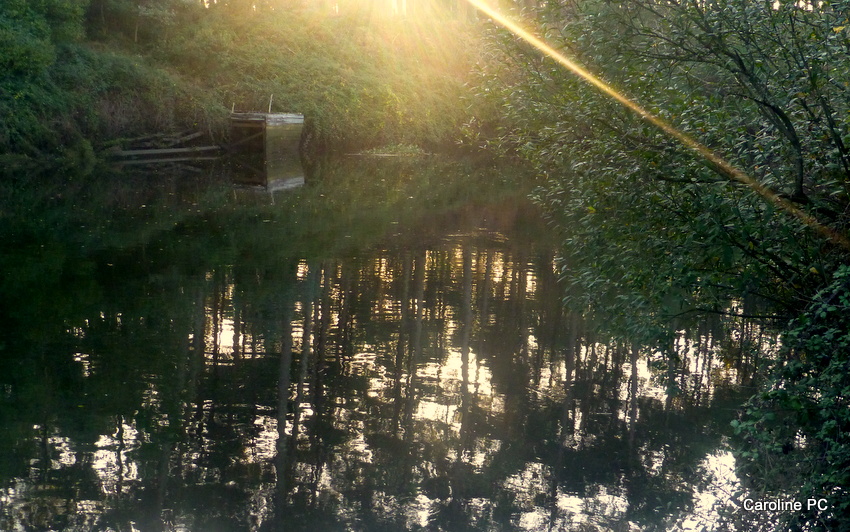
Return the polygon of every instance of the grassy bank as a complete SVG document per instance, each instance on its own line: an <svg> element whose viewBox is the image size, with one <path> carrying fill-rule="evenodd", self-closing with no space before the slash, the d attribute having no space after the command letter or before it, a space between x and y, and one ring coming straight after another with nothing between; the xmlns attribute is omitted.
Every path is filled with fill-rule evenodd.
<svg viewBox="0 0 850 532"><path fill-rule="evenodd" d="M132 9L121 2L93 2L84 7L80 4L58 19L53 10L22 3L0 12L0 48L8 58L0 77L0 148L5 166L49 160L76 166L90 164L99 148L116 139L173 131L205 131L213 143L227 140L227 116L231 109L304 113L307 119L309 150L360 150L392 144L414 145L429 149L453 144L462 123L469 119L464 104L467 76L479 47L470 24L443 13L431 12L408 17L388 17L355 7L345 10L203 8L200 4L162 1L147 9ZM69 4L56 0L51 5Z"/></svg>

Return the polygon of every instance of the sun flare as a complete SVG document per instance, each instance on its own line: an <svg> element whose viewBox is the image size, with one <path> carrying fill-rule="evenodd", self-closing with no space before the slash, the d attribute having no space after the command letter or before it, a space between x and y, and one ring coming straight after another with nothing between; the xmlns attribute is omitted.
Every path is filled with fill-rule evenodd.
<svg viewBox="0 0 850 532"><path fill-rule="evenodd" d="M812 216L800 209L794 204L740 170L703 144L681 131L658 116L650 112L577 63L486 3L482 0L468 0L469 3L496 22L561 65L661 130L665 133L702 157L729 179L745 185L775 206L795 217L814 230L837 245L850 250L850 238L822 224Z"/></svg>

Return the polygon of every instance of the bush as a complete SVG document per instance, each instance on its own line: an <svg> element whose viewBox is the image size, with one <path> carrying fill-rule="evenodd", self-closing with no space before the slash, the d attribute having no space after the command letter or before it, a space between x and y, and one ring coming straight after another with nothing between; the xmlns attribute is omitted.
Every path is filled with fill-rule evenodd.
<svg viewBox="0 0 850 532"><path fill-rule="evenodd" d="M741 420L732 423L744 441L737 453L740 467L752 484L751 490L760 497L791 497L803 503L802 512L787 512L782 516L788 527L810 527L814 529L845 530L850 528L850 406L850 267L844 265L836 272L833 282L817 296L804 314L793 322L785 334L784 354L762 392L751 399ZM827 510L807 509L808 499L826 499Z"/></svg>

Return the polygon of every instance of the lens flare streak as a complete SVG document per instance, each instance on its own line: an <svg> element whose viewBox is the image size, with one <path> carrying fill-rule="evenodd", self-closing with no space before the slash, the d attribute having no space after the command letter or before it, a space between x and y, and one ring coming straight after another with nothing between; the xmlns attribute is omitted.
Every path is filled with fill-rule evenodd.
<svg viewBox="0 0 850 532"><path fill-rule="evenodd" d="M778 208L795 217L830 241L850 251L850 238L822 224L816 219L770 189L731 164L709 148L642 107L624 95L577 63L481 0L466 0L472 5L493 20L567 69L638 115L705 159L721 173L730 179L745 185Z"/></svg>

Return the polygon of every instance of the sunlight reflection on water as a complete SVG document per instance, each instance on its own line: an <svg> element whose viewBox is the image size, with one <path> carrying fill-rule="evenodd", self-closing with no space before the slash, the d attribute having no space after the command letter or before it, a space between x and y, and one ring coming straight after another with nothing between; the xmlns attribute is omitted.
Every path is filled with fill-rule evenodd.
<svg viewBox="0 0 850 532"><path fill-rule="evenodd" d="M729 423L743 396L740 386L750 370L739 354L754 335L723 335L724 323L682 325L672 342L681 364L668 369L661 348L630 345L597 336L589 323L563 309L553 246L535 212L514 198L504 204L471 206L413 227L392 224L386 238L340 252L311 255L289 252L291 222L273 220L273 214L236 211L235 221L198 222L193 231L168 228L159 241L126 251L98 250L86 271L98 271L97 261L126 266L108 269L107 288L82 287L82 303L53 309L61 318L19 336L33 345L4 387L4 412L11 420L1 443L7 459L0 471L0 529L44 529L137 530L269 530L286 526L294 530L453 529L489 530L696 528L717 518L717 507L740 487L728 447ZM179 249L196 240L180 261L152 250ZM201 260L199 248L210 248L213 258Z"/></svg>

